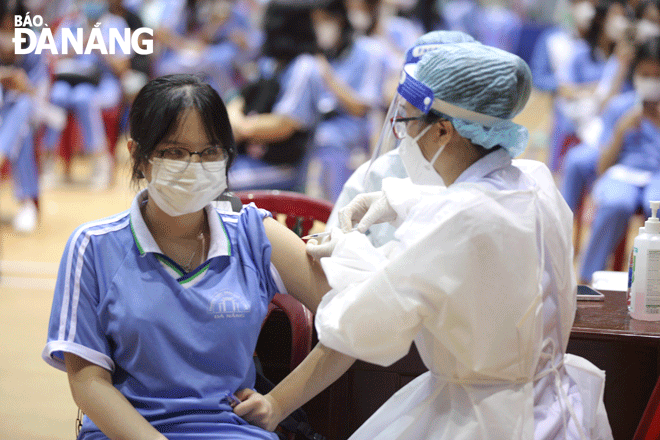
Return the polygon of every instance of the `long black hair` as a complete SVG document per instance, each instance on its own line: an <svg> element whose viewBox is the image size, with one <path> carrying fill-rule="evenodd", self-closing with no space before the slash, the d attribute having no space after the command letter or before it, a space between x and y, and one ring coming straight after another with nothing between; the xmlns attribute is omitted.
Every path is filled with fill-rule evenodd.
<svg viewBox="0 0 660 440"><path fill-rule="evenodd" d="M158 144L168 135L175 132L180 122L180 117L186 109L196 109L200 115L209 141L222 147L228 155L227 171L231 165L236 155L235 143L226 108L218 93L209 85L196 76L188 74L174 74L156 78L148 82L140 91L133 102L129 115L129 128L130 136L136 145L132 153L132 180L136 181L143 177L141 171Z"/></svg>
<svg viewBox="0 0 660 440"><path fill-rule="evenodd" d="M648 39L637 48L635 56L631 66L631 72L634 72L638 64L642 61L653 61L660 64L660 36L656 36Z"/></svg>
<svg viewBox="0 0 660 440"><path fill-rule="evenodd" d="M339 47L331 53L325 53L328 58L335 58L353 43L354 30L348 18L348 11L344 0L322 0L316 5L316 9L322 10L333 16L341 18L341 38Z"/></svg>
<svg viewBox="0 0 660 440"><path fill-rule="evenodd" d="M298 4L294 2L286 2L279 0L271 0L265 10L262 26L265 36L264 42L262 46L262 54L276 59L286 65L300 54L307 53L312 53L316 51L315 37L311 21L311 6L302 2Z"/></svg>
<svg viewBox="0 0 660 440"><path fill-rule="evenodd" d="M595 61L597 60L597 50L600 37L605 31L606 19L608 12L614 1L608 1L602 0L595 7L595 14L588 29L584 38L589 45L591 58ZM615 43L611 41L608 52L605 56L609 56L614 49Z"/></svg>

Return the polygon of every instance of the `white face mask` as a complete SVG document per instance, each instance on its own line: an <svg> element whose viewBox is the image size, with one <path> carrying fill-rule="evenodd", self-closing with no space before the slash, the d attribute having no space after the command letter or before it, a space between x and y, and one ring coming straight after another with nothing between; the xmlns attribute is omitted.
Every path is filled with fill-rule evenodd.
<svg viewBox="0 0 660 440"><path fill-rule="evenodd" d="M315 25L315 32L318 46L321 50L328 51L334 49L337 45L340 39L341 35L341 29L339 25L335 23L331 22L323 22Z"/></svg>
<svg viewBox="0 0 660 440"><path fill-rule="evenodd" d="M644 42L649 39L660 35L660 26L652 21L646 19L642 19L637 23L636 36L636 40L640 43Z"/></svg>
<svg viewBox="0 0 660 440"><path fill-rule="evenodd" d="M660 102L660 79L656 78L644 77L636 75L633 78L633 83L635 91L642 101L647 102Z"/></svg>
<svg viewBox="0 0 660 440"><path fill-rule="evenodd" d="M588 29L594 16L596 12L595 8L591 2L587 1L582 1L575 4L572 9L573 17L575 24L578 29L584 30Z"/></svg>
<svg viewBox="0 0 660 440"><path fill-rule="evenodd" d="M628 20L624 16L620 15L615 15L606 22L604 31L608 38L613 41L618 41L622 39L629 25Z"/></svg>
<svg viewBox="0 0 660 440"><path fill-rule="evenodd" d="M361 33L365 34L372 24L372 19L370 15L366 12L362 10L352 10L348 12L348 19L354 29Z"/></svg>
<svg viewBox="0 0 660 440"><path fill-rule="evenodd" d="M418 140L433 126L429 125L414 138L406 133L398 149L406 171L412 182L419 185L428 185L445 186L443 179L434 168L433 165L440 155L446 146L446 144L440 146L438 150L430 161L425 158L418 144Z"/></svg>
<svg viewBox="0 0 660 440"><path fill-rule="evenodd" d="M199 211L216 198L227 188L226 173L226 160L214 162L205 162L204 168L200 162L190 162L184 171L177 171L180 167L179 161L168 159L154 158L149 161L152 165L151 179L147 187L149 197L167 214L174 217Z"/></svg>

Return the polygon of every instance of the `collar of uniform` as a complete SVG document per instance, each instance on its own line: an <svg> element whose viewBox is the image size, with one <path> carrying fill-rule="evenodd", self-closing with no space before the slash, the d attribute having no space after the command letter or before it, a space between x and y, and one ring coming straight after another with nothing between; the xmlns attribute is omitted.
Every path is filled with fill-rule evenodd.
<svg viewBox="0 0 660 440"><path fill-rule="evenodd" d="M142 257L147 253L154 253L163 254L146 225L141 212L140 207L148 198L147 190L145 189L138 194L134 199L130 207L131 228L136 245ZM209 224L210 234L210 246L207 260L214 257L231 255L231 247L229 237L217 211L210 205L206 205L205 210Z"/></svg>
<svg viewBox="0 0 660 440"><path fill-rule="evenodd" d="M463 172L454 183L469 182L476 182L494 171L510 166L513 161L507 151L503 147L497 150L489 153L474 163Z"/></svg>

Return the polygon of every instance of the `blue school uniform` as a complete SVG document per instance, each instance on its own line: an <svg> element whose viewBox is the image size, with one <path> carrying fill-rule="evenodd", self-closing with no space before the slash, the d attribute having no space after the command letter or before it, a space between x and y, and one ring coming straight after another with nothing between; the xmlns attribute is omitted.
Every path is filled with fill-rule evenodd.
<svg viewBox="0 0 660 440"><path fill-rule="evenodd" d="M623 145L616 164L608 169L594 184L593 197L597 207L591 227L591 236L583 258L580 273L581 280L590 281L593 272L604 269L608 258L626 232L629 220L638 208L643 207L646 216L650 216L650 201L660 199L660 128L648 119L643 118L639 126L628 131L623 140Z"/></svg>
<svg viewBox="0 0 660 440"><path fill-rule="evenodd" d="M65 369L63 353L73 353L111 372L114 385L149 422L169 439L182 440L204 437L219 439L277 439L276 435L249 424L234 414L225 397L227 393L253 387L255 378L253 355L261 325L273 294L285 289L270 260L271 248L263 226L263 219L270 214L249 204L238 213L222 212L209 205L205 208L210 227L211 242L207 260L189 273L162 253L144 222L140 210L147 197L146 189L134 199L130 210L106 219L83 225L74 232L67 243L59 270L48 333L48 340L42 357L56 368ZM106 438L90 420L85 417L80 439L102 439Z"/></svg>
<svg viewBox="0 0 660 440"><path fill-rule="evenodd" d="M15 195L18 200L35 199L39 196L38 179L38 174L35 155L34 134L33 128L35 109L35 100L31 95L5 89L0 107L0 155L7 157L11 161ZM25 71L32 86L37 88L48 79L44 56L30 53L20 57L16 65Z"/></svg>
<svg viewBox="0 0 660 440"><path fill-rule="evenodd" d="M276 71L276 62L271 58L263 58L259 61L259 65L262 78L276 78L280 88L272 108L271 113L285 116L297 122L303 132L311 132L319 119L319 112L316 104L319 90L318 70L314 59L309 53L298 56L280 71ZM232 190L237 191L249 189L284 189L288 190L299 189L301 183L302 165L298 163L271 163L267 161L245 155L238 155L229 173L228 182Z"/></svg>
<svg viewBox="0 0 660 440"><path fill-rule="evenodd" d="M561 192L571 210L575 212L585 192L589 191L597 176L597 163L604 146L608 144L618 121L638 100L636 93L632 91L614 97L604 111L601 118L603 128L597 145L581 144L571 149L564 158L564 171Z"/></svg>
<svg viewBox="0 0 660 440"><path fill-rule="evenodd" d="M323 172L320 186L325 197L334 202L339 195L343 186L357 166L351 163L351 157L361 153L366 157L371 133L369 120L367 115L360 117L349 115L341 106L334 94L325 87L320 78L322 90L318 105L320 114L326 115L316 128L314 139L314 159L320 161ZM361 102L372 108L378 108L382 102L385 77L389 70L387 57L384 50L376 40L366 37L361 37L356 39L352 45L330 63L337 78L352 89Z"/></svg>
<svg viewBox="0 0 660 440"><path fill-rule="evenodd" d="M65 73L94 73L98 68L99 81L96 85L88 82L72 85L65 81L56 80L53 84L50 94L50 99L52 103L69 111L74 112L82 130L83 142L87 151L97 153L102 151L106 143L102 110L118 106L122 98L121 85L119 79L105 60L104 56L95 49L90 53L75 55L69 62ZM117 29L122 37L128 26L123 18L107 12L99 19L101 34L109 51L111 47L110 29ZM86 17L80 13L65 20L61 25L61 29L74 29L89 27ZM53 151L57 145L62 131L49 126L44 144L48 150ZM114 54L106 55L119 59L128 57L117 46ZM62 31L55 33L56 45L60 48L63 35ZM57 60L55 70L57 74L57 65L64 60Z"/></svg>
<svg viewBox="0 0 660 440"><path fill-rule="evenodd" d="M228 96L242 85L242 78L238 68L242 65L254 60L257 56L263 39L261 32L252 25L249 18L242 9L234 6L227 19L219 28L213 37L213 43L208 45L201 54L191 54L184 51L172 50L166 50L154 65L157 76L176 73L203 73L208 76L209 83L224 97ZM183 36L187 35L187 22L191 11L186 6L186 2L179 0L167 0L164 5L163 19L159 25ZM240 47L232 41L231 36L235 33L241 33L245 38L246 48Z"/></svg>

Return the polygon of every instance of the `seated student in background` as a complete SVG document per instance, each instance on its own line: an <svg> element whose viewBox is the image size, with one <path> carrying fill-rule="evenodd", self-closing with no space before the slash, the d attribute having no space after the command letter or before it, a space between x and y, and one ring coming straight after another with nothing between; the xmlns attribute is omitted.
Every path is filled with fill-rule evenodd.
<svg viewBox="0 0 660 440"><path fill-rule="evenodd" d="M556 95L562 80L566 78L568 66L574 55L579 38L585 38L595 14L595 9L591 2L584 0L572 0L565 14L569 17L568 23L560 23L547 29L540 34L534 45L529 64L534 86L538 90Z"/></svg>
<svg viewBox="0 0 660 440"><path fill-rule="evenodd" d="M597 162L603 146L609 140L618 121L638 100L638 96L634 89L630 89L611 99L600 116L602 130L596 142L582 142L567 152L563 162L561 192L572 211L577 214L577 210L582 200L591 190L593 184L597 177ZM660 27L651 23L644 24L644 13L647 9L657 11L657 7L649 2L641 2L638 6L636 15L639 20L636 25L636 57L633 61L628 77L632 78L634 71L640 60L636 58L644 51L640 51L641 45L653 38L657 39L660 34Z"/></svg>
<svg viewBox="0 0 660 440"><path fill-rule="evenodd" d="M581 141L595 144L602 128L598 123L598 117L611 98L630 88L627 78L630 66L634 53L627 30L629 25L623 5L616 2L601 2L596 5L594 15L588 30L582 39L576 41L572 58L567 67L566 71L561 74L557 91L555 118L550 140L549 167L554 172L561 172L562 166L563 152Z"/></svg>
<svg viewBox="0 0 660 440"><path fill-rule="evenodd" d="M307 245L309 252L320 258L332 290L324 296L314 319L320 343L296 369L266 396L246 391L238 396L245 400L233 410L248 420L270 429L282 417L338 378L352 364L352 357L387 366L407 355L413 340L428 370L395 394L351 436L351 440L560 439L613 439L603 402L604 373L584 359L565 354L576 308L576 287L571 248L571 213L559 194L550 171L542 162L511 159L522 153L528 141L527 129L511 121L525 106L531 90L531 74L524 60L505 51L475 43L440 44L414 64L407 65L383 131L401 139L400 148L415 149L418 165L447 186L419 185L404 179L384 179L383 190L358 196L340 213L342 231L349 231L358 220L358 231L343 234L336 229L328 243ZM376 249L360 232L380 220L397 225L397 241Z"/></svg>
<svg viewBox="0 0 660 440"><path fill-rule="evenodd" d="M335 203L326 225L326 231L339 225L338 212L359 194L381 190L383 179L387 177L405 178L409 176L409 170L414 172L415 168L413 163L415 158L408 155L405 159L401 157L401 150L392 146L383 145L379 147L390 151L378 151L373 154L379 155L376 160L362 164L345 183ZM414 62L420 58L422 54L434 48L439 44L449 43L472 42L480 44L467 34L457 31L434 31L421 36L408 51L406 63ZM387 223L374 225L365 233L374 246L380 246L393 239L395 228ZM432 184L437 182L427 182Z"/></svg>
<svg viewBox="0 0 660 440"><path fill-rule="evenodd" d="M154 31L154 35L159 44L161 52L155 62L155 75L162 75L176 73L203 73L207 75L212 86L225 98L244 82L239 66L255 59L258 54L261 38L259 31L253 27L249 17L236 7L237 0L164 0L164 9L161 13L161 19Z"/></svg>
<svg viewBox="0 0 660 440"><path fill-rule="evenodd" d="M16 55L12 41L15 35L14 20L15 15L25 16L27 10L23 7L22 0L13 3L13 8L5 3L0 11L0 85L1 92L0 105L0 168L6 160L10 160L15 196L21 206L12 221L13 230L23 233L32 233L38 225L38 201L39 197L38 172L35 155L34 127L37 123L39 102L43 101L48 80L44 56L31 53L23 55Z"/></svg>
<svg viewBox="0 0 660 440"><path fill-rule="evenodd" d="M315 49L314 36L311 23L310 6L300 6L284 0L271 0L264 13L263 30L265 37L261 56L258 61L259 75L258 79L245 86L228 104L228 111L238 148L238 156L230 174L230 189L234 191L250 189L268 189L301 190L304 176L303 159L307 151L314 128L319 118L315 100L319 94L318 89L317 70L314 58L310 55Z"/></svg>
<svg viewBox="0 0 660 440"><path fill-rule="evenodd" d="M123 71L120 77L124 102L130 105L139 91L147 82L151 75L152 63L152 54L140 54L134 51L130 54L130 63L127 69ZM132 33L145 26L140 16L131 10L126 8L123 0L109 0L109 12L115 15L122 17L126 22ZM138 43L142 48L146 48L145 41L149 37L145 34L140 34L138 38Z"/></svg>
<svg viewBox="0 0 660 440"><path fill-rule="evenodd" d="M291 231L270 217L270 213L248 204L238 213L217 211L210 203L227 188L227 172L236 153L225 106L213 88L192 75L173 75L153 79L140 91L131 108L129 149L133 184L147 186L137 194L129 210L79 227L70 237L61 260L43 358L49 364L67 372L74 401L85 414L79 440L110 438L176 440L203 439L278 439L275 434L249 424L232 412L228 395L254 386L255 370L253 355L262 322L275 292L289 293L313 311L328 288L322 269L306 255L304 243Z"/></svg>
<svg viewBox="0 0 660 440"><path fill-rule="evenodd" d="M628 221L638 208L643 208L646 216L650 216L649 200L660 200L660 38L653 38L639 48L632 76L637 100L633 106L633 98L629 96L627 111L618 119L608 139L599 151L597 166L598 179L594 185L593 194L596 210L591 225L589 242L583 256L579 275L582 282L590 282L593 272L605 269L608 258L627 230Z"/></svg>
<svg viewBox="0 0 660 440"><path fill-rule="evenodd" d="M113 54L103 54L99 49L93 49L91 53L76 54L70 46L67 54L57 54L52 61L54 80L50 94L50 101L57 106L74 113L77 121L81 128L85 150L92 155L92 171L90 175L90 187L95 190L105 190L111 185L114 160L110 155L105 132L102 110L115 107L120 104L122 97L120 78L129 67L129 57L118 50ZM117 29L121 35L128 26L123 18L109 12L107 3L84 0L80 0L76 5L72 14L64 18L55 36L58 47L62 44L62 29L84 29L84 39L89 38L91 29L99 22L104 41L110 41L110 29ZM49 187L54 181L56 148L59 144L62 130L50 127L47 131L45 139L44 179Z"/></svg>
<svg viewBox="0 0 660 440"><path fill-rule="evenodd" d="M335 202L343 185L355 169L368 158L371 134L369 116L372 109L380 108L383 98L383 89L389 69L388 60L383 47L373 39L355 36L344 0L324 0L318 3L312 14L314 30L320 53L316 56L320 77L320 94L316 106L322 118L315 130L308 173L307 192L311 191L310 187L318 190L311 194Z"/></svg>

